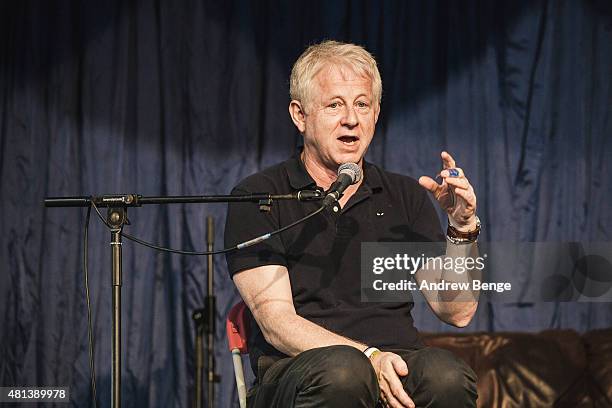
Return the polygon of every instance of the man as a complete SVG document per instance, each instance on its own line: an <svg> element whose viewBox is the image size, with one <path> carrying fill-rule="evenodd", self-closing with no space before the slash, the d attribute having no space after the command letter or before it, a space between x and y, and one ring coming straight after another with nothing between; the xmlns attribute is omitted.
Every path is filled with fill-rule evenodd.
<svg viewBox="0 0 612 408"><path fill-rule="evenodd" d="M411 178L390 173L364 162L364 156L373 136L380 111L382 84L375 60L366 50L356 45L326 41L308 48L295 63L291 73L289 114L304 139L304 147L299 155L245 179L233 190L235 194L259 192L282 193L318 187L327 190L336 179L339 164L355 162L363 169L364 177L360 182L347 188L339 202L342 211L327 210L298 226L257 245L227 255L230 274L256 322L249 343L251 361L257 376L257 384L249 394L248 405L256 407L374 407L378 405L394 407L474 407L476 399L475 376L468 366L448 352L422 346L410 314L412 303L362 303L360 299L360 243L371 241L444 241L436 214L427 195L428 189L449 214L450 252L473 246L479 229L474 190L449 154L443 151L442 185L427 176L417 182ZM226 245L233 245L289 224L317 209L320 203L275 202L268 213L260 213L253 205L230 204L225 236ZM476 302L435 302L437 292L426 295L434 314L449 324L461 327L468 324L476 310Z"/></svg>

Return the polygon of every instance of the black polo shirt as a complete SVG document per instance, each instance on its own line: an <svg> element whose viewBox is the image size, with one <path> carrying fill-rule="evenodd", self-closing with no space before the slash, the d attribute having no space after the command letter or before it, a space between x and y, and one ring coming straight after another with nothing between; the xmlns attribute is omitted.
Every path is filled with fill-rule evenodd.
<svg viewBox="0 0 612 408"><path fill-rule="evenodd" d="M385 171L367 162L364 166L364 180L357 191L338 214L330 209L299 225L262 243L226 255L230 275L263 265L282 265L288 268L294 304L297 314L333 332L363 343L381 348L405 349L419 345L418 336L411 315L412 303L362 303L360 288L360 254L362 242L403 241L407 242L444 241L439 220L426 191L412 178ZM270 212L260 212L258 205L247 203L233 203L229 205L225 231L225 247L232 246L289 224L319 208L320 202L274 201ZM262 193L282 194L304 189L315 189L316 184L307 172L298 155L290 159L246 178L233 189L232 194ZM249 347L252 364L262 355L282 355L266 342L256 323L252 320Z"/></svg>

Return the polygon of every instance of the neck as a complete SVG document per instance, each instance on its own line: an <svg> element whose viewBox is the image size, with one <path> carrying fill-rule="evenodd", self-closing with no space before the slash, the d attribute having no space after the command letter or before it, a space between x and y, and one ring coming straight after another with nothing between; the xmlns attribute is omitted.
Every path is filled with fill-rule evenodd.
<svg viewBox="0 0 612 408"><path fill-rule="evenodd" d="M328 190L333 182L337 180L337 169L331 169L323 165L305 150L301 154L301 158L308 173L311 176L318 186ZM363 178L358 183L350 186L346 189L340 201L341 208L343 207L351 196L357 191L363 180ZM363 159L358 164L363 170Z"/></svg>
<svg viewBox="0 0 612 408"><path fill-rule="evenodd" d="M331 169L326 166L322 164L308 153L305 149L301 154L301 158L308 173L311 176L318 186L323 187L326 191L337 178L337 169Z"/></svg>

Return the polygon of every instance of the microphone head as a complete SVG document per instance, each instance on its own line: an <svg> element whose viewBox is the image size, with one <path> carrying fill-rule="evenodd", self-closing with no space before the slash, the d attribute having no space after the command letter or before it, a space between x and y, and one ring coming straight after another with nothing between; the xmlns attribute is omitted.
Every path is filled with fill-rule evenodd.
<svg viewBox="0 0 612 408"><path fill-rule="evenodd" d="M349 176L352 180L351 184L355 184L362 180L362 170L357 164L353 163L345 163L340 165L337 172L338 176L345 174Z"/></svg>

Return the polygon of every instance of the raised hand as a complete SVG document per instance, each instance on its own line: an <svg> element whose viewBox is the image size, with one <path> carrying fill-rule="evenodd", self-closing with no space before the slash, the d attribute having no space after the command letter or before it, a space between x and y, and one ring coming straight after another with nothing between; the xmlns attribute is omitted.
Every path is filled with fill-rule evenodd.
<svg viewBox="0 0 612 408"><path fill-rule="evenodd" d="M473 188L466 177L462 169L456 166L456 162L448 152L444 151L441 154L443 170L438 174L443 183L439 184L433 179L427 176L423 176L419 178L420 185L431 192L440 205L447 213L449 217L449 222L456 228L463 231L468 231L473 230L476 226L476 216L475 216L477 201L475 193Z"/></svg>

